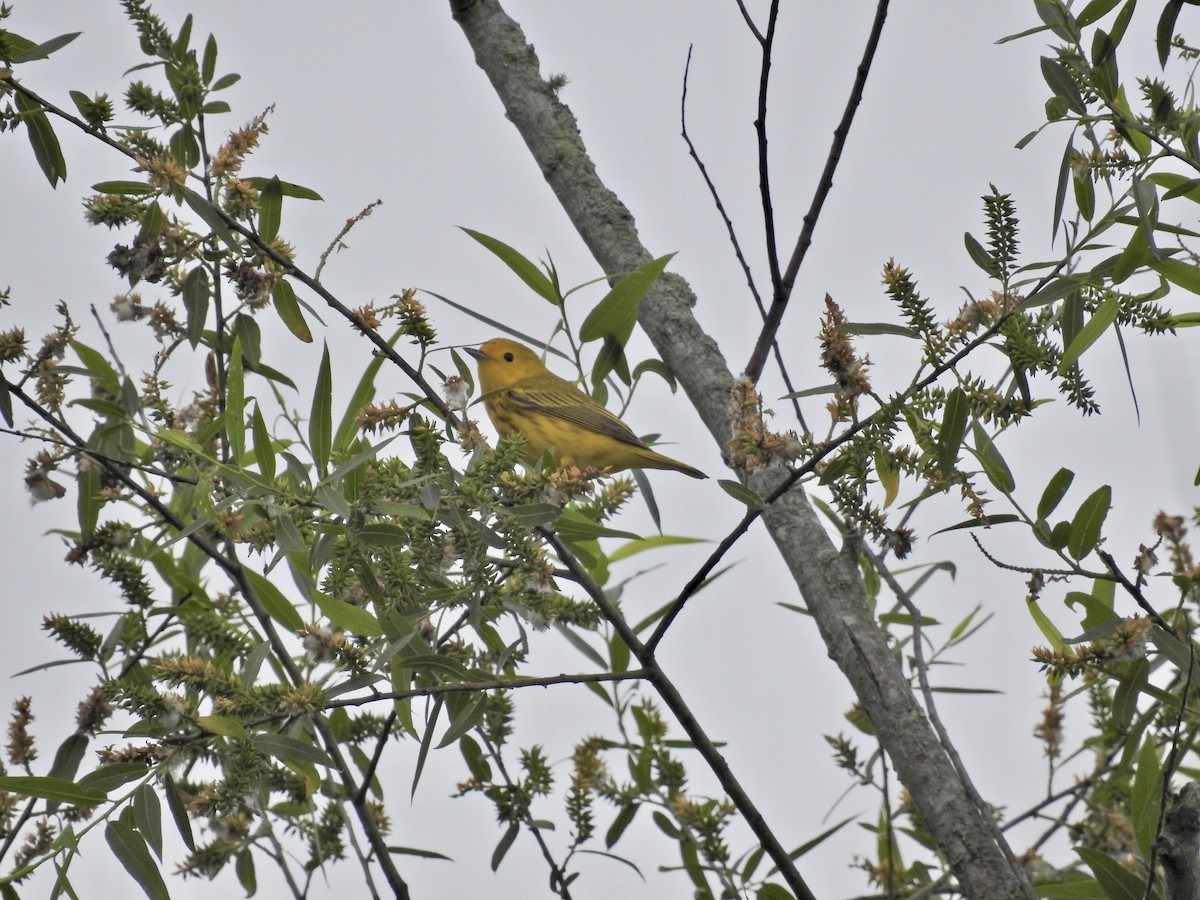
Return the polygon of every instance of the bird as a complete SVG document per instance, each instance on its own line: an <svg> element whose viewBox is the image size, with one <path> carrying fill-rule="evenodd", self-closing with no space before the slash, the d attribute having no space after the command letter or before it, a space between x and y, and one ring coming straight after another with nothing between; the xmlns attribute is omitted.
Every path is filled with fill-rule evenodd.
<svg viewBox="0 0 1200 900"><path fill-rule="evenodd" d="M485 408L501 438L518 431L526 438L528 462L537 463L547 449L554 454L559 464L613 471L635 468L651 468L673 470L700 479L709 477L694 467L656 452L648 446L622 421L573 384L550 371L535 352L521 343L505 338L494 338L483 343L479 348L467 347L466 352L476 359Z"/></svg>

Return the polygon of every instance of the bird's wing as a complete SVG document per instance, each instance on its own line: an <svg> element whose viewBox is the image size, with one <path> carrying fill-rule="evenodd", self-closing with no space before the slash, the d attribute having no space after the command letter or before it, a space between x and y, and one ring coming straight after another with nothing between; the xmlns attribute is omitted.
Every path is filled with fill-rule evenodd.
<svg viewBox="0 0 1200 900"><path fill-rule="evenodd" d="M579 426L584 429L611 437L622 442L641 447L647 446L628 427L623 421L567 381L555 378L562 383L546 383L532 384L527 381L514 386L508 392L508 396L516 405L529 411L555 417Z"/></svg>

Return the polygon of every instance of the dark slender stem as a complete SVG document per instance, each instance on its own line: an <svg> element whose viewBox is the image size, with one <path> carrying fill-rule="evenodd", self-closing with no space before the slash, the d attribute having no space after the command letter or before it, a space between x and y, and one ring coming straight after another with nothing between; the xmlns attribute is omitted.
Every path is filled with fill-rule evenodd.
<svg viewBox="0 0 1200 900"><path fill-rule="evenodd" d="M786 270L777 282L774 296L763 327L745 370L748 377L755 381L760 377L770 348L778 331L802 262L809 247L824 203L833 186L833 178L857 110L861 102L864 89L887 15L889 0L878 0L874 21L863 56L858 67L854 83L840 122L836 129L823 171L808 211L804 217L801 231ZM760 140L760 154L765 155L765 130ZM774 262L773 243L768 245L769 258ZM760 118L766 114L761 105L766 98L760 95ZM760 161L760 171L766 165ZM764 203L768 202L768 197L764 195ZM773 234L768 237L773 242Z"/></svg>
<svg viewBox="0 0 1200 900"><path fill-rule="evenodd" d="M544 528L538 529L598 607L604 617L624 641L633 655L642 665L663 702L673 714L717 779L791 889L800 900L816 900L792 859L733 773L725 759L698 721L687 703L654 657L653 651L640 641L619 610L596 583L556 534Z"/></svg>
<svg viewBox="0 0 1200 900"><path fill-rule="evenodd" d="M767 103L774 34L778 16L779 0L772 0L769 12L766 32L761 41L762 49L756 119L754 125L757 138L757 149L760 198L763 210L764 240L771 280L773 296L778 297L782 287L782 278L779 266L778 248L776 240L773 202L770 187L767 127Z"/></svg>
<svg viewBox="0 0 1200 900"><path fill-rule="evenodd" d="M687 131L686 106L692 49L689 45L681 95L681 134L708 190L716 208L724 223L736 258L742 270L753 299L762 317L766 317L766 309L754 279L752 271L745 257L732 222L705 165ZM792 395L796 392L777 341L772 344L773 352L787 392ZM808 431L798 398L792 397L793 410L803 431Z"/></svg>

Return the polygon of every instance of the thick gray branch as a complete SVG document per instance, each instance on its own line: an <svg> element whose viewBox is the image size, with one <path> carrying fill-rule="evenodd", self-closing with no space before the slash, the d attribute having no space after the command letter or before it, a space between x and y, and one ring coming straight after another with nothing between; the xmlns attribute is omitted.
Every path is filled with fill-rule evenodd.
<svg viewBox="0 0 1200 900"><path fill-rule="evenodd" d="M831 656L846 675L967 897L1001 900L1034 896L1022 872L1013 870L993 838L982 810L972 803L867 606L854 548L841 553L830 539L803 493L796 488L774 503L763 518L816 621ZM538 59L518 26L494 0L451 0L452 10L483 69L548 182L600 266L608 273L628 271L653 257L639 240L632 215L599 178L584 146L575 119L541 77ZM661 278L641 304L640 323L720 446L726 448L731 433L725 406L734 378L716 345L690 313L695 299L685 280L671 273ZM750 486L766 497L784 476L780 471L766 471L751 477Z"/></svg>
<svg viewBox="0 0 1200 900"><path fill-rule="evenodd" d="M1192 900L1200 896L1200 787L1193 783L1188 783L1170 799L1164 819L1162 831L1157 840L1155 849L1165 875L1168 900Z"/></svg>

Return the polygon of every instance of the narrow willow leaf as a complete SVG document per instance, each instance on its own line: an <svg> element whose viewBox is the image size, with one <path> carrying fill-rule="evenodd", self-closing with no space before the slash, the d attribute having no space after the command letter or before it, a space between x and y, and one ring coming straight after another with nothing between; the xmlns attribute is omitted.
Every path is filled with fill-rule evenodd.
<svg viewBox="0 0 1200 900"><path fill-rule="evenodd" d="M233 344L226 376L226 396L225 429L231 453L232 461L235 466L240 466L242 458L245 453L245 432L246 428L244 372L241 346L239 340L235 339Z"/></svg>
<svg viewBox="0 0 1200 900"><path fill-rule="evenodd" d="M356 635L367 637L379 636L383 634L383 629L377 618L367 610L344 601L329 596L318 591L313 591L313 600L324 616L334 625Z"/></svg>
<svg viewBox="0 0 1200 900"><path fill-rule="evenodd" d="M170 900L170 895L159 868L152 857L142 836L132 827L120 821L110 821L105 830L106 841L117 859L151 900Z"/></svg>
<svg viewBox="0 0 1200 900"><path fill-rule="evenodd" d="M1119 311L1119 301L1117 295L1113 292L1100 303L1091 317L1071 340L1065 349L1057 373L1063 375L1070 371L1080 357L1115 321Z"/></svg>
<svg viewBox="0 0 1200 900"><path fill-rule="evenodd" d="M519 824L514 822L510 824L505 833L501 838L493 852L491 860L491 867L494 872L498 869L508 851L519 833L520 829Z"/></svg>
<svg viewBox="0 0 1200 900"><path fill-rule="evenodd" d="M1066 644L1060 631L1044 613L1036 600L1029 598L1027 602L1027 607L1033 619L1053 649L1060 650L1065 649Z"/></svg>
<svg viewBox="0 0 1200 900"><path fill-rule="evenodd" d="M48 58L53 53L75 40L83 32L76 32L59 35L39 44L11 58L11 63L15 65Z"/></svg>
<svg viewBox="0 0 1200 900"><path fill-rule="evenodd" d="M332 378L329 351L326 343L318 370L309 420L309 433L310 449L318 472L323 476L327 469L332 446Z"/></svg>
<svg viewBox="0 0 1200 900"><path fill-rule="evenodd" d="M1041 62L1041 69L1043 77L1054 94L1064 99L1072 111L1080 115L1086 115L1087 109L1075 81L1062 63L1048 57L1042 57Z"/></svg>
<svg viewBox="0 0 1200 900"><path fill-rule="evenodd" d="M736 481L728 479L719 479L718 484L726 493L752 510L760 510L765 508L766 504L764 499L752 489Z"/></svg>
<svg viewBox="0 0 1200 900"><path fill-rule="evenodd" d="M255 459L260 472L265 480L274 481L276 470L276 456L271 436L265 422L260 406L256 402L252 420L252 429Z"/></svg>
<svg viewBox="0 0 1200 900"><path fill-rule="evenodd" d="M488 249L516 274L522 281L536 293L556 306L562 305L562 299L553 283L540 268L512 247L497 239L477 231L460 226L461 230Z"/></svg>
<svg viewBox="0 0 1200 900"><path fill-rule="evenodd" d="M1147 735L1138 753L1130 797L1130 813L1138 847L1144 859L1149 859L1159 822L1163 785L1163 774L1152 736Z"/></svg>
<svg viewBox="0 0 1200 900"><path fill-rule="evenodd" d="M894 464L890 455L881 449L874 454L874 469L885 494L883 508L888 508L895 500L898 495L901 480L899 470Z"/></svg>
<svg viewBox="0 0 1200 900"><path fill-rule="evenodd" d="M160 862L162 861L163 841L161 814L161 806L156 792L151 784L147 783L140 786L134 794L133 807L137 828Z"/></svg>
<svg viewBox="0 0 1200 900"><path fill-rule="evenodd" d="M172 776L168 774L164 779L164 793L178 831L185 846L191 851L195 851L195 844L191 826L191 821L182 798Z"/></svg>
<svg viewBox="0 0 1200 900"><path fill-rule="evenodd" d="M1074 478L1074 474L1070 469L1060 468L1047 485L1041 497L1037 510L1037 519L1042 520L1047 519L1061 501L1067 492Z"/></svg>
<svg viewBox="0 0 1200 900"><path fill-rule="evenodd" d="M270 244L277 236L281 221L282 201L282 185L277 177L273 177L259 190L258 206L259 210L258 223L258 229L259 237L266 243Z"/></svg>
<svg viewBox="0 0 1200 900"><path fill-rule="evenodd" d="M270 181L278 181L282 196L313 201L322 201L323 197L315 191L307 187L275 178L269 179L262 177L250 177L243 179L261 191Z"/></svg>
<svg viewBox="0 0 1200 900"><path fill-rule="evenodd" d="M1082 28L1092 24L1100 19L1117 6L1120 0L1091 0L1080 12L1076 17L1076 24Z"/></svg>
<svg viewBox="0 0 1200 900"><path fill-rule="evenodd" d="M272 289L272 296L276 312L292 334L300 340L306 343L310 343L314 340L312 334L303 316L293 288L289 282L281 278Z"/></svg>
<svg viewBox="0 0 1200 900"><path fill-rule="evenodd" d="M966 431L970 410L970 402L962 388L956 387L947 395L942 421L937 440L937 448L938 464L942 471L948 473L954 469Z"/></svg>
<svg viewBox="0 0 1200 900"><path fill-rule="evenodd" d="M290 601L266 578L251 569L246 569L245 574L264 609L270 616L290 631L297 632L304 628L304 622Z"/></svg>
<svg viewBox="0 0 1200 900"><path fill-rule="evenodd" d="M95 806L107 800L107 793L97 788L81 786L63 778L44 776L0 776L0 790L28 797L35 797L59 803L67 803L79 806Z"/></svg>
<svg viewBox="0 0 1200 900"><path fill-rule="evenodd" d="M27 130L30 143L39 166L52 187L56 187L59 181L65 181L67 174L66 164L57 137L47 116L39 105L18 91L13 94L13 101Z"/></svg>
<svg viewBox="0 0 1200 900"><path fill-rule="evenodd" d="M186 188L182 190L182 198L187 204L212 230L215 235L235 253L241 253L240 244L223 217L220 211L208 200L190 189Z"/></svg>
<svg viewBox="0 0 1200 900"><path fill-rule="evenodd" d="M958 530L965 530L982 527L986 528L995 525L1012 523L1020 520L1019 516L1012 514L994 514L966 520L934 532L930 536Z"/></svg>
<svg viewBox="0 0 1200 900"><path fill-rule="evenodd" d="M639 303L648 290L659 277L675 254L671 253L653 260L641 266L618 281L609 292L589 313L580 329L580 338L586 342L607 338L611 338L623 347L628 340L636 323Z"/></svg>
<svg viewBox="0 0 1200 900"><path fill-rule="evenodd" d="M1093 492L1081 505L1071 523L1071 531L1067 549L1074 559L1082 559L1094 549L1100 538L1103 525L1111 505L1112 488L1106 485Z"/></svg>
<svg viewBox="0 0 1200 900"><path fill-rule="evenodd" d="M1074 848L1077 855L1091 869L1107 900L1141 900L1145 895L1145 880L1142 875L1127 868L1106 853L1086 847L1079 846Z"/></svg>
<svg viewBox="0 0 1200 900"><path fill-rule="evenodd" d="M252 742L257 750L281 760L305 763L331 769L334 768L334 763L325 751L309 743L284 734L258 733L253 736Z"/></svg>
<svg viewBox="0 0 1200 900"><path fill-rule="evenodd" d="M973 432L976 454L990 482L1000 491L1005 494L1011 494L1015 487L1015 480L1008 465L992 439L977 420L973 424Z"/></svg>

